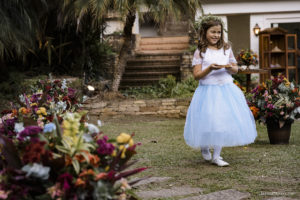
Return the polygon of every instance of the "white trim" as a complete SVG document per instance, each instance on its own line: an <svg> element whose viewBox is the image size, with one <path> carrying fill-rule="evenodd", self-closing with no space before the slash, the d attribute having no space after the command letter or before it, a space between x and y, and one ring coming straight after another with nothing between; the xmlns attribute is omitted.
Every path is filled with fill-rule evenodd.
<svg viewBox="0 0 300 200"><path fill-rule="evenodd" d="M202 4L203 8L205 14L222 15L238 14L255 13L264 13L285 12L300 12L300 1L290 1L286 0L288 1L274 1L248 2L226 3Z"/></svg>

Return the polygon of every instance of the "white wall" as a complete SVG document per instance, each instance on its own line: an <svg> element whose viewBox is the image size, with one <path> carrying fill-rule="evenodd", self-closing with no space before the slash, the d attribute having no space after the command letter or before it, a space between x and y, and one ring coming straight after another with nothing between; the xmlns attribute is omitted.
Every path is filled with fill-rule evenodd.
<svg viewBox="0 0 300 200"><path fill-rule="evenodd" d="M115 32L123 31L124 25L125 24L121 21L117 21L113 20L115 21L107 21L107 26L104 32L105 35L107 35L111 34Z"/></svg>
<svg viewBox="0 0 300 200"><path fill-rule="evenodd" d="M250 30L252 30L256 23L261 27L261 31L262 30L266 28L270 28L272 23L285 23L300 22L300 12L296 12L298 13L283 13L263 14L251 14L250 17ZM251 35L250 36L250 48L259 53L259 38L254 35L253 31L250 31Z"/></svg>
<svg viewBox="0 0 300 200"><path fill-rule="evenodd" d="M252 13L268 13L289 12L299 12L300 10L300 0L296 1L283 0L281 1L261 1L249 2L251 1L245 2L228 2L227 4L225 0L222 2L224 3L210 3L207 1L208 3L203 3L203 9L205 14L209 14L209 13L217 15L224 15Z"/></svg>

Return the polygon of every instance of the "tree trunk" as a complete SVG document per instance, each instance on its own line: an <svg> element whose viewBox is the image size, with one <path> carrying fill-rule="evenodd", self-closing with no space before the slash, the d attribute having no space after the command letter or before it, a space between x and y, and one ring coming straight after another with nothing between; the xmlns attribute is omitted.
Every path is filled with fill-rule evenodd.
<svg viewBox="0 0 300 200"><path fill-rule="evenodd" d="M131 9L133 10L130 10L126 17L126 20L123 32L124 40L124 42L121 48L119 55L118 63L114 66L113 79L112 86L111 90L114 92L118 91L121 79L125 70L126 65L128 57L132 48L132 30L136 16L135 15L136 13L136 9Z"/></svg>

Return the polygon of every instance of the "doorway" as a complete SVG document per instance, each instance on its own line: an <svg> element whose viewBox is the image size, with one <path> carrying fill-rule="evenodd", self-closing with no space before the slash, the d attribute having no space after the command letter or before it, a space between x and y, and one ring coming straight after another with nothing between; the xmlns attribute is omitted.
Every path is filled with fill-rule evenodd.
<svg viewBox="0 0 300 200"><path fill-rule="evenodd" d="M300 72L299 74L300 70L300 22L295 22L297 23L278 23L278 27L282 28L288 31L288 33L292 34L296 34L297 36L297 45L298 53L297 60L298 76L298 80L300 80ZM272 24L273 27L276 24Z"/></svg>

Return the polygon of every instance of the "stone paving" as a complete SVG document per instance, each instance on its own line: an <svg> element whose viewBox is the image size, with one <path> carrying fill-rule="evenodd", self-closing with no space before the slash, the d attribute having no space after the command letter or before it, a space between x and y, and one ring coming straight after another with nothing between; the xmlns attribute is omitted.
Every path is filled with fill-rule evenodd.
<svg viewBox="0 0 300 200"><path fill-rule="evenodd" d="M144 180L142 180L133 185L134 188L136 188L140 186L147 185L153 183L160 183L168 180L172 178L170 177L152 177L148 178Z"/></svg>
<svg viewBox="0 0 300 200"><path fill-rule="evenodd" d="M180 187L173 187L169 189L165 189L146 191L141 191L136 193L141 199L145 199L160 198L165 198L182 196L194 194L201 194L203 190L200 188L195 188L184 186Z"/></svg>
<svg viewBox="0 0 300 200"><path fill-rule="evenodd" d="M246 199L250 198L250 194L248 193L239 192L239 191L232 189L227 189L229 190L224 190L211 193L203 195L195 196L182 199L180 200L239 200Z"/></svg>
<svg viewBox="0 0 300 200"><path fill-rule="evenodd" d="M230 189L204 194L203 193L204 190L202 188L198 188L186 186L173 186L169 184L165 184L164 188L158 188L154 186L155 189L152 190L142 189L144 187L151 184L164 184L162 183L171 179L171 177L151 177L134 184L133 187L137 190L136 195L141 199L145 200L156 199L162 199L167 198L165 199L188 200L240 200L251 199L250 193L246 192L241 192L234 189ZM297 200L292 198L284 197L272 197L268 198L265 198L265 200Z"/></svg>

